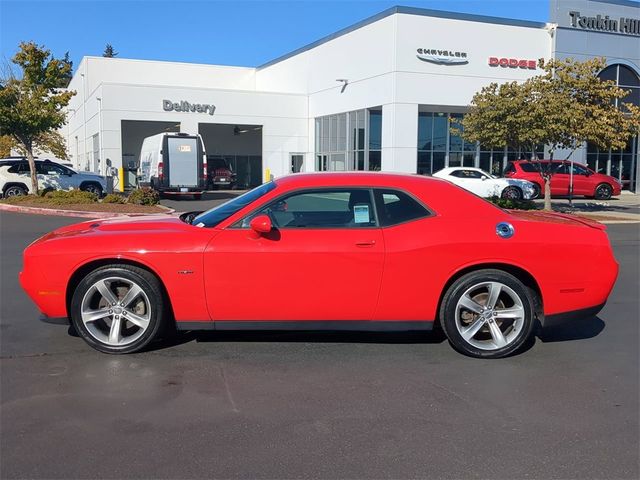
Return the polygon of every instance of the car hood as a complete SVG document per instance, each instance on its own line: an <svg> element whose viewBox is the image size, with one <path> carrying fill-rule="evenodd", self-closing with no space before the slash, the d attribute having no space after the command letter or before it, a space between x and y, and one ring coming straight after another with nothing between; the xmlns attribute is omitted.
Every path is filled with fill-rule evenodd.
<svg viewBox="0 0 640 480"><path fill-rule="evenodd" d="M196 228L181 221L178 215L161 215L150 215L135 217L116 217L100 220L92 220L62 227L42 237L39 241L52 240L72 236L117 233L147 233L151 232L156 233L168 234L190 230Z"/></svg>

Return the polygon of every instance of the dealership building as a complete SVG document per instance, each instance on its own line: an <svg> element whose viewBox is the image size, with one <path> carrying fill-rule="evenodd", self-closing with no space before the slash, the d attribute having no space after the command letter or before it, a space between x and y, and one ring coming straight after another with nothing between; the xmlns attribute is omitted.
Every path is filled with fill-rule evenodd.
<svg viewBox="0 0 640 480"><path fill-rule="evenodd" d="M474 94L490 82L522 81L540 73L536 59L606 57L607 66L600 75L631 91L626 100L640 105L640 3L628 0L551 0L549 24L536 22L397 6L255 68L95 57L83 57L69 87L77 92L69 106L69 121L62 131L67 140L72 163L79 169L106 173L107 162L118 169L120 189L133 186L143 138L162 132L200 133L209 160L223 159L233 167L240 187L254 186L269 178L299 171L352 170L375 170L430 174L446 166L477 166L494 173L503 171L507 160L546 155L542 146L538 152L520 152L507 149L494 150L469 142L450 132L450 124L463 115ZM621 179L626 189L638 190L639 141L636 135L623 150L601 150L586 144L572 155L573 159Z"/></svg>

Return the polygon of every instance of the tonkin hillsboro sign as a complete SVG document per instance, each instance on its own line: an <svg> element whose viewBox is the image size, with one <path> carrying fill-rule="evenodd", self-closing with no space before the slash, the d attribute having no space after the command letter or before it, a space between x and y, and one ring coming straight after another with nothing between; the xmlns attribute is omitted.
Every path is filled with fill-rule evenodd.
<svg viewBox="0 0 640 480"><path fill-rule="evenodd" d="M179 102L173 102L170 100L163 100L163 110L166 111L187 112L204 113L208 113L209 115L213 115L216 109L215 105L211 104L206 104L192 103L183 100Z"/></svg>
<svg viewBox="0 0 640 480"><path fill-rule="evenodd" d="M617 19L610 18L608 15L582 16L579 11L569 11L571 26L574 28L579 28L587 30L599 31L613 33L619 33L631 35L640 35L640 18L621 17Z"/></svg>

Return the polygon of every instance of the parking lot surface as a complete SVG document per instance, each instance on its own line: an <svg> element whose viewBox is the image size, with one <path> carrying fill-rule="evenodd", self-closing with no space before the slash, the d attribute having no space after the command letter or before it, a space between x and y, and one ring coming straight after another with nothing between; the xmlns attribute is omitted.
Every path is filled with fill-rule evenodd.
<svg viewBox="0 0 640 480"><path fill-rule="evenodd" d="M598 317L543 333L527 351L507 359L487 361L468 358L456 353L438 334L260 333L231 333L185 334L178 342L136 355L110 356L93 351L64 327L38 322L38 312L17 284L22 250L35 238L57 227L77 221L72 218L0 213L1 248L0 305L0 478L342 478L638 478L639 424L639 231L637 225L610 225L608 230L622 272L606 307Z"/></svg>

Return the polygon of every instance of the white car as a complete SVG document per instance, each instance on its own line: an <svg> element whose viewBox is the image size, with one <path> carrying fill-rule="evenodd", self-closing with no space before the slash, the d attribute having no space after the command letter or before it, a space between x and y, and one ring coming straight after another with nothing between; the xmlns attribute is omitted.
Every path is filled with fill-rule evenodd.
<svg viewBox="0 0 640 480"><path fill-rule="evenodd" d="M499 178L492 175L479 168L467 167L447 167L433 174L434 177L445 179L482 197L498 197L510 199L533 199L536 195L536 188L533 183L525 180L505 178Z"/></svg>
<svg viewBox="0 0 640 480"><path fill-rule="evenodd" d="M94 193L100 196L106 191L106 178L95 174L86 172L78 173L70 168L48 160L35 160L38 183L38 188L42 190L65 190L78 189ZM5 198L17 195L25 195L31 193L31 182L29 166L27 160L19 158L0 160L0 191Z"/></svg>

